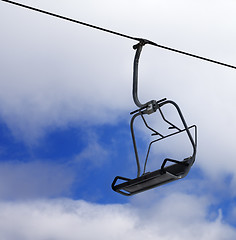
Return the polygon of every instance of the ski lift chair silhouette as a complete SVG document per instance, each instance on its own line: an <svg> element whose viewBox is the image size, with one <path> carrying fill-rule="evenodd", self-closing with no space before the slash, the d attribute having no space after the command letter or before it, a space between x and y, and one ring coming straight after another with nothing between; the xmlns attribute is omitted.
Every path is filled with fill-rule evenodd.
<svg viewBox="0 0 236 240"><path fill-rule="evenodd" d="M133 144L137 166L137 177L133 179L128 178L119 176L116 176L112 184L112 189L117 192L121 194L126 196L130 196L159 186L176 180L184 178L188 173L192 166L195 160L196 153L197 139L197 127L194 125L188 127L179 107L176 103L172 101L165 98L158 101L152 100L145 104L141 104L139 100L137 95L138 81L138 65L141 52L143 46L148 42L145 40L143 40L134 46L136 50L134 61L133 84L133 99L135 104L140 108L130 113L134 114L131 119L130 125ZM150 150L153 143L154 143L183 132L185 132L188 139L192 148L192 155L187 157L181 161L173 159L168 158L164 159L159 170L157 170L150 172L146 172L146 166ZM140 164L136 142L134 131L134 120L140 115L146 127L152 131L154 136L155 135L159 137L155 140L150 142L148 149L144 166L143 174L141 176ZM147 114L150 115L158 110L162 118L169 126L169 129L174 129L176 132L167 135L163 135L158 132L149 126L146 121L144 116ZM183 127L181 129L166 119L161 108L165 105L171 105L175 107L182 123ZM190 131L190 127L194 129L194 139ZM166 167L167 162L172 163Z"/></svg>

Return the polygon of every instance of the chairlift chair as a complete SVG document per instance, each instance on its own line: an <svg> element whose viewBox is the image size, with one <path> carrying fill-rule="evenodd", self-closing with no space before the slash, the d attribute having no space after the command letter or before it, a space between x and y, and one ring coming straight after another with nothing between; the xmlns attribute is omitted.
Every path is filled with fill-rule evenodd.
<svg viewBox="0 0 236 240"><path fill-rule="evenodd" d="M162 185L176 180L181 179L187 175L195 160L196 154L197 139L196 135L197 131L196 125L188 126L178 105L174 102L165 98L158 101L152 100L144 104L140 103L137 92L138 86L138 65L141 52L143 47L147 43L144 39L134 46L136 52L134 60L133 85L133 98L134 102L138 107L138 109L130 113L134 116L132 116L130 124L131 132L135 155L137 166L137 177L132 179L120 176L116 176L112 184L112 189L117 192L121 194L126 196L130 196ZM146 167L149 155L150 149L152 144L175 135L184 132L185 132L188 139L192 148L192 155L185 158L181 161L173 159L168 158L164 159L161 166L159 170L157 170L150 172L146 172ZM157 139L150 142L145 160L144 169L141 176L141 171L140 164L137 147L136 140L134 132L134 123L135 119L140 115L146 127L152 131L153 135L157 135ZM145 119L145 115L149 115L157 111L159 111L162 118L169 126L169 129L174 129L175 131L167 135L163 135L149 126ZM180 128L178 127L167 119L164 114L161 108L166 105L171 105L175 107L182 123L184 127ZM192 127L194 130L194 138L190 131ZM169 161L170 165L166 165Z"/></svg>

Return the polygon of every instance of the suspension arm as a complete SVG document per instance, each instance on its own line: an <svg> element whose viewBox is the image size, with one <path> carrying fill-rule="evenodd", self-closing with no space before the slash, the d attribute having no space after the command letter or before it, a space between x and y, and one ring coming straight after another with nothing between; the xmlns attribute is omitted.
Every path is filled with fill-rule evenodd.
<svg viewBox="0 0 236 240"><path fill-rule="evenodd" d="M142 39L139 43L133 46L133 47L136 51L134 60L133 71L133 89L132 94L133 92L133 98L134 102L138 108L142 108L151 107L151 109L156 102L155 100L152 100L144 104L143 104L139 101L138 94L138 69L139 61L142 49L145 44L149 43L149 41L147 40Z"/></svg>

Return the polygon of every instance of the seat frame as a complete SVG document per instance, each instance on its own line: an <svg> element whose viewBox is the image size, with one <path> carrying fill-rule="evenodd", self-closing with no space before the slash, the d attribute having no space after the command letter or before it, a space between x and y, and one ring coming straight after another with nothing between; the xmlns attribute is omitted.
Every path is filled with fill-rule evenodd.
<svg viewBox="0 0 236 240"><path fill-rule="evenodd" d="M175 129L175 132L167 135L163 135L158 132L149 126L146 121L144 117L145 114L148 114L146 110L140 110L132 117L130 125L135 155L137 166L137 178L131 179L119 176L115 177L115 178L112 184L112 189L117 192L123 195L128 196L142 192L185 177L188 173L190 169L195 161L196 154L197 140L197 129L196 124L188 127L179 107L175 102L168 100L164 99L155 104L155 108L159 109L163 120L169 124L171 129ZM170 137L183 132L186 132L187 137L192 145L192 155L189 157L181 161L172 159L166 158L163 162L160 169L152 172L146 172L146 167L148 158L152 144L169 137ZM147 153L144 166L143 174L141 176L141 171L139 158L135 135L134 130L134 120L139 116L141 116L147 128L154 132L154 135L158 135L158 138L150 142ZM165 104L170 104L174 106L178 113L183 124L183 128L178 127L166 119L161 109L162 106L167 105ZM194 139L190 131L192 127L194 130ZM166 167L167 162L171 162L173 164ZM119 181L124 181L121 183L116 184Z"/></svg>

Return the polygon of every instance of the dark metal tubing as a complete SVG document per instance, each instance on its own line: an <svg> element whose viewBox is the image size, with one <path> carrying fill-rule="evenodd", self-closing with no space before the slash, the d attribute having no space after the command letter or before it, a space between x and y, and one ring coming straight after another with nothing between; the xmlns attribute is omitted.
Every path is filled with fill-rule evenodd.
<svg viewBox="0 0 236 240"><path fill-rule="evenodd" d="M118 180L130 181L129 180L131 179L119 176L116 176L112 183L112 189L117 192L121 194L126 196L130 196L132 194L128 193L127 193L123 191L115 189L115 185Z"/></svg>
<svg viewBox="0 0 236 240"><path fill-rule="evenodd" d="M133 47L136 51L134 60L133 75L133 98L134 102L139 108L140 109L133 112L131 113L136 113L132 118L130 124L131 132L134 148L137 166L137 177L141 176L140 175L140 165L138 153L137 146L134 133L134 126L133 128L134 121L137 116L141 115L142 118L146 126L155 133L157 134L158 133L161 137L161 138L154 141L149 144L148 152L146 158L144 168L144 172L151 145L155 142L159 140L173 135L183 131L186 131L191 143L193 147L193 156L195 156L196 152L196 141L194 143L194 141L187 125L180 109L178 105L174 102L170 100L163 99L157 102L154 100L152 100L144 104L141 103L138 98L138 68L139 60L143 46L148 42L144 40L140 40L140 42ZM168 123L171 127L176 129L179 131L178 132L171 134L167 136L163 136L156 131L150 127L148 125L145 120L143 116L143 114L147 114L146 110L142 111L142 110L148 107L149 104L153 104L154 102L155 106L156 107L153 106L155 112L158 108L164 121ZM174 105L178 112L184 126L183 130L180 129L176 126L166 119L162 111L161 112L161 107L168 103ZM139 111L138 113L135 112ZM195 141L196 137L195 135Z"/></svg>
<svg viewBox="0 0 236 240"><path fill-rule="evenodd" d="M158 139L154 140L150 142L146 156L144 167L143 174L146 172L146 167L149 154L150 150L152 144L159 141L164 139L175 135L182 132L186 131L186 129L181 129L183 130L180 130L171 134L164 136ZM195 129L195 144L196 142L196 126L194 125L191 126L187 128L189 129L194 127ZM194 154L193 155L194 157Z"/></svg>
<svg viewBox="0 0 236 240"><path fill-rule="evenodd" d="M165 137L163 135L152 128L148 125L144 117L142 111L141 114L140 114L144 123L147 128L154 132L152 135L152 136L157 135L158 137L158 135L162 137Z"/></svg>
<svg viewBox="0 0 236 240"><path fill-rule="evenodd" d="M194 141L192 136L190 132L186 122L181 111L179 107L175 102L170 100L166 100L166 101L159 104L159 107L163 107L162 106L169 103L170 104L174 105L179 114L180 117L186 131L192 145L193 149L193 156L197 155L196 154L196 150L197 144L196 139L195 137L195 141Z"/></svg>
<svg viewBox="0 0 236 240"><path fill-rule="evenodd" d="M154 101L150 101L144 104L141 103L138 98L138 68L139 60L143 46L148 42L144 40L142 40L132 48L136 49L136 51L134 60L133 71L133 99L136 106L140 108L144 108L148 106L149 104L153 102Z"/></svg>
<svg viewBox="0 0 236 240"><path fill-rule="evenodd" d="M168 123L171 127L172 128L176 129L180 131L180 128L179 128L175 125L166 119L160 107L158 108L163 120Z"/></svg>
<svg viewBox="0 0 236 240"><path fill-rule="evenodd" d="M156 142L163 139L177 134L182 132L186 131L190 141L193 148L193 152L192 156L195 158L193 158L195 161L196 150L197 144L196 131L196 127L195 125L190 127L188 127L181 111L178 105L174 102L170 100L166 100L166 101L159 104L159 108L160 108L166 104L173 104L176 109L179 115L184 127L182 130L176 127L178 130L177 132L170 134L166 136L161 136L161 138L154 140L150 143L148 149L145 161L144 168L144 174L146 168L147 160L149 153L151 145ZM132 138L134 147L135 155L137 166L137 177L139 177L141 173L140 163L138 153L136 141L134 131L134 121L137 116L141 115L144 122L146 126L147 124L143 116L142 115L144 114L146 114L141 111L138 113L137 113L132 117L130 125ZM189 129L193 127L195 127L195 141L194 141ZM174 125L164 118L163 117L164 120L172 126ZM152 128L148 127L148 128L152 130ZM162 116L164 116L163 113ZM192 165L194 162L193 160L193 162Z"/></svg>
<svg viewBox="0 0 236 240"><path fill-rule="evenodd" d="M141 115L141 111L139 112L134 115L133 116L131 119L130 126L131 132L133 143L135 154L136 161L137 165L137 177L141 176L140 175L140 165L138 153L137 148L135 136L134 131L134 126L133 128L134 121L137 116Z"/></svg>
<svg viewBox="0 0 236 240"><path fill-rule="evenodd" d="M138 44L137 47L134 60L133 75L133 99L135 104L140 108L147 106L145 105L147 104L143 104L139 101L137 91L138 93L138 68L139 60L143 45L142 44Z"/></svg>
<svg viewBox="0 0 236 240"><path fill-rule="evenodd" d="M168 158L164 160L161 167L161 170L164 171L164 168L166 164L168 161L171 162L176 163L182 165L189 166L189 163L176 160L170 159L169 160Z"/></svg>

